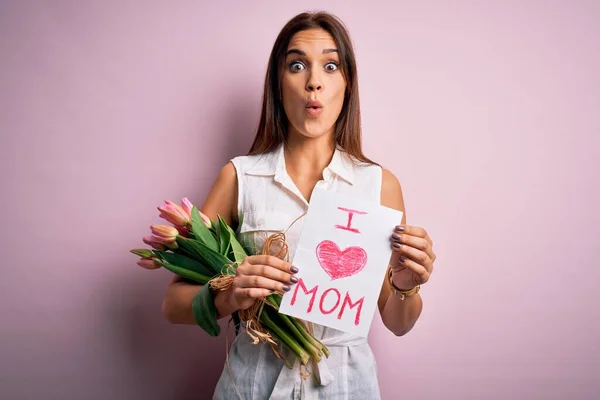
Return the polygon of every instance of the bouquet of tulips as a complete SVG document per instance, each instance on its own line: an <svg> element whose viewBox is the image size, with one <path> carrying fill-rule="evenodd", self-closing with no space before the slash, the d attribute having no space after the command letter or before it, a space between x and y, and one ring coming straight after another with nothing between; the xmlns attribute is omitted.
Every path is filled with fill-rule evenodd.
<svg viewBox="0 0 600 400"><path fill-rule="evenodd" d="M248 254L246 250L237 239L233 230L219 215L214 222L192 205L185 197L179 205L167 199L158 209L161 217L173 225L151 225L151 235L143 237L143 242L153 249L132 249L130 252L141 257L136 264L150 270L164 268L182 277L204 285L195 297L193 306L195 322L211 336L219 336L220 328L217 322L217 314L211 290L226 290L231 282L237 267ZM281 343L297 357L301 364L306 365L311 359L318 362L323 355L329 356L328 348L311 335L302 321L278 312L282 294L276 292L257 301L251 309L235 313L232 317L238 325L241 319L248 322L247 332L253 339L255 344L261 341L270 343L276 355L282 358L277 349L277 342Z"/></svg>

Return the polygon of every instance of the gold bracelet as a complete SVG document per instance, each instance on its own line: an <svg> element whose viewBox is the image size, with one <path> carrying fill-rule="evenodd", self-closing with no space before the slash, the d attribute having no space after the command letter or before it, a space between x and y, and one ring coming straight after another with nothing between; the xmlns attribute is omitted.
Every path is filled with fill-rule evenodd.
<svg viewBox="0 0 600 400"><path fill-rule="evenodd" d="M397 287L394 283L392 277L393 274L391 269L389 269L388 280L392 290L396 296L400 297L401 300L403 300L407 297L413 296L414 295L420 291L420 285L417 285L411 289L407 290L402 290Z"/></svg>

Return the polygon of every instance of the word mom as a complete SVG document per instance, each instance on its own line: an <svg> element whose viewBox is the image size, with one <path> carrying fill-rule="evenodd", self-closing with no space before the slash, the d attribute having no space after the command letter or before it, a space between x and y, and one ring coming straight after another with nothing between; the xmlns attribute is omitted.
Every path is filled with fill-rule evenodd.
<svg viewBox="0 0 600 400"><path fill-rule="evenodd" d="M359 325L362 308L364 300L364 296L355 302L352 302L349 292L347 290L340 308L341 294L336 288L328 288L320 294L319 306L318 309L324 315L329 315L336 311L339 306L339 311L337 315L337 320L342 318L347 307L350 309L357 307L354 323L357 327ZM314 303L317 298L319 285L314 286L312 289L308 290L301 277L296 285L290 305L293 306L296 302L299 289L301 288L305 295L312 295L308 303L307 313L310 314L313 309ZM335 298L335 304L327 310L325 307L326 299L332 296Z"/></svg>

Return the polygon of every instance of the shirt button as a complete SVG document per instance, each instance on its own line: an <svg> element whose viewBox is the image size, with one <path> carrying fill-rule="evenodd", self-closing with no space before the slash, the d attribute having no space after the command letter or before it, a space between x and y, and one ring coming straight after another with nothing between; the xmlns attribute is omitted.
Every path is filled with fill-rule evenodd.
<svg viewBox="0 0 600 400"><path fill-rule="evenodd" d="M262 219L258 219L257 222L258 227L262 227L264 224L264 219L260 218Z"/></svg>

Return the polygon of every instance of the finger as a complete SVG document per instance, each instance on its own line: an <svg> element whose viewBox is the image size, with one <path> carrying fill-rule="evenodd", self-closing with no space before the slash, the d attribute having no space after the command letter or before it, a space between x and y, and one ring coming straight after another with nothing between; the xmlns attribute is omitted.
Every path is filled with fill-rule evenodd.
<svg viewBox="0 0 600 400"><path fill-rule="evenodd" d="M425 252L429 251L431 247L430 243L424 238L403 233L398 233L394 232L391 236L392 241L410 246L416 248Z"/></svg>
<svg viewBox="0 0 600 400"><path fill-rule="evenodd" d="M414 226L406 225L398 225L395 230L398 234L404 233L411 236L414 236L425 239L428 244L428 248L429 249L425 250L433 261L435 261L436 257L435 253L433 251L433 242L427 231L423 228Z"/></svg>
<svg viewBox="0 0 600 400"><path fill-rule="evenodd" d="M400 265L406 268L411 270L418 278L420 284L427 282L430 276L430 272L426 268L407 257L401 256L400 259Z"/></svg>
<svg viewBox="0 0 600 400"><path fill-rule="evenodd" d="M421 250L414 247L409 246L405 244L400 244L395 242L393 243L394 251L401 253L400 262L403 256L422 266L424 268L430 273L432 269L432 262L428 254Z"/></svg>
<svg viewBox="0 0 600 400"><path fill-rule="evenodd" d="M254 288L239 288L235 290L237 291L236 295L254 299L268 296L273 293L272 292L272 291L268 289Z"/></svg>
<svg viewBox="0 0 600 400"><path fill-rule="evenodd" d="M396 243L400 245L394 245L395 248L398 249L402 248L402 245L412 247L425 252L430 259L433 260L434 256L433 250L430 242L425 239L420 237L407 234L393 233L392 238L393 243Z"/></svg>
<svg viewBox="0 0 600 400"><path fill-rule="evenodd" d="M287 284L271 279L258 275L252 275L248 276L241 276L237 283L237 287L242 288L255 288L272 290L282 292L286 292L291 289L291 285Z"/></svg>
<svg viewBox="0 0 600 400"><path fill-rule="evenodd" d="M281 282L285 284L290 284L298 282L298 278L291 274L280 270L268 265L263 265L258 264L254 265L250 265L244 272L244 275L251 276L261 276L277 281Z"/></svg>
<svg viewBox="0 0 600 400"><path fill-rule="evenodd" d="M401 233L405 233L409 235L416 236L421 238L425 238L429 237L425 229L420 227L408 225L400 225L396 226L395 231Z"/></svg>
<svg viewBox="0 0 600 400"><path fill-rule="evenodd" d="M289 263L274 256L268 255L258 255L256 256L252 256L245 258L249 263L253 265L268 265L278 269L285 272L292 273L298 273L298 268L294 267Z"/></svg>

